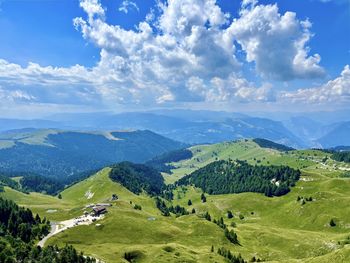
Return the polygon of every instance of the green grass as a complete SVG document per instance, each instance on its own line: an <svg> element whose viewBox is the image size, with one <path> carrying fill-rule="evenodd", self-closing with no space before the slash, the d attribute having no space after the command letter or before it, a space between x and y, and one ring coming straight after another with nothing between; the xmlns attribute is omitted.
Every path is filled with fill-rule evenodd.
<svg viewBox="0 0 350 263"><path fill-rule="evenodd" d="M15 144L15 142L19 142L27 144L35 145L39 145L52 146L51 144L47 143L47 139L48 135L58 133L58 131L50 129L44 129L42 130L38 130L34 132L10 133L8 133L0 135L0 149L9 148L13 147Z"/></svg>
<svg viewBox="0 0 350 263"><path fill-rule="evenodd" d="M337 241L344 241L350 234L350 221L348 205L350 201L350 178L339 178L340 173L339 168L347 168L342 164L329 160L325 160L325 167L321 168L320 163L328 154L318 151L293 151L288 154L261 148L251 141L240 141L236 143L227 143L192 147L193 158L173 164L177 167L171 175L164 175L168 183L216 159L243 159L253 164L283 164L302 169L303 176L290 193L284 196L269 198L257 193L248 193L224 195L207 195L207 203L202 203L200 199L201 190L191 187L175 189L174 204L180 204L189 210L196 209L196 215L177 217L163 217L156 208L153 199L146 195L136 195L109 179L109 168L104 169L95 175L63 191L61 201L57 198L39 194L26 195L7 188L1 195L14 200L53 220L61 220L82 214L87 204L108 201L114 193L120 197L113 203L104 219L97 222L103 226L98 227L94 224L87 226L80 226L65 231L50 239L47 243L62 246L68 243L88 254L108 262L126 262L123 258L124 252L134 252L138 257L137 262L226 262L219 254L210 252L211 244L216 248L224 246L236 254L241 253L247 261L254 256L270 262L308 262L312 263L341 262L350 262L350 245L341 245ZM231 222L235 222L240 246L230 244L225 238L222 230L213 223L206 221L198 216L208 211L215 218L224 217L225 223L230 226ZM313 201L303 204L297 201L298 196L313 197ZM226 219L226 210L232 210L234 219ZM329 222L333 218L336 223L336 227L330 227ZM141 205L142 211L133 209L134 204ZM47 209L57 209L56 213L47 213ZM193 206L187 206L188 199L192 200ZM88 200L88 192L93 193L92 197ZM240 213L245 219L239 219Z"/></svg>

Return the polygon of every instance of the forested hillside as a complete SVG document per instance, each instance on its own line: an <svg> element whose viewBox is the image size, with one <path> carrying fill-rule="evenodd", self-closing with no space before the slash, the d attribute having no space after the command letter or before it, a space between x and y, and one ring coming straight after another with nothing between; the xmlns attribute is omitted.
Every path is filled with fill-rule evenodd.
<svg viewBox="0 0 350 263"><path fill-rule="evenodd" d="M251 165L244 161L231 161L233 160L226 161L222 160L211 163L204 167L197 170L189 175L184 177L178 181L178 185L187 185L192 184L210 194L223 194L249 192L254 192L263 193L267 196L282 196L290 191L289 187L294 186L300 175L300 171L291 168L287 166L273 166Z"/></svg>
<svg viewBox="0 0 350 263"><path fill-rule="evenodd" d="M191 151L187 149L179 149L181 150L177 150L166 153L151 159L151 160L146 162L145 164L154 168L158 170L159 171L164 172L171 173L171 169L175 168L173 166L168 163L175 162L192 158L193 155Z"/></svg>
<svg viewBox="0 0 350 263"><path fill-rule="evenodd" d="M20 183L23 190L30 192L39 192L48 194L53 195L57 194L60 190L64 188L64 184L56 179L37 175L30 175L23 177L20 179Z"/></svg>
<svg viewBox="0 0 350 263"><path fill-rule="evenodd" d="M333 154L332 154L331 158L337 161L341 162L345 162L350 163L350 151L346 151L342 152L336 152Z"/></svg>
<svg viewBox="0 0 350 263"><path fill-rule="evenodd" d="M76 132L57 132L59 131L50 132L38 131L33 133L7 135L6 140L12 142L13 146L0 147L0 171L10 174L12 173L34 174L50 177L54 177L66 182L70 178L77 179L75 175L102 168L121 161L131 161L141 163L166 152L183 148L185 145L148 131L121 132L117 132L105 134Z"/></svg>
<svg viewBox="0 0 350 263"><path fill-rule="evenodd" d="M135 164L128 162L124 162L114 165L113 164L109 177L114 181L119 183L125 187L129 190L134 193L139 194L144 191L151 195L155 195L160 194L164 186L164 179L158 171L153 168L140 164Z"/></svg>

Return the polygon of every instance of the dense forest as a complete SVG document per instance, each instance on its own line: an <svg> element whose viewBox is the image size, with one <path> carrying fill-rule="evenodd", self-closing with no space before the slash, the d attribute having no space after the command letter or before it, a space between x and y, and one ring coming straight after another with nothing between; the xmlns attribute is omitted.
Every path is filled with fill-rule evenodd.
<svg viewBox="0 0 350 263"><path fill-rule="evenodd" d="M27 174L33 174L56 178L63 181L74 175L97 169L101 169L106 166L123 161L129 161L141 163L145 162L156 156L160 155L167 152L183 148L185 144L174 141L149 131L136 131L132 132L115 132L110 136L115 136L116 139L111 139L101 134L86 133L80 132L61 132L54 134L49 134L45 140L45 144L29 144L14 140L14 146L0 149L0 171L5 173L14 174L24 173ZM34 133L32 139L36 139Z"/></svg>
<svg viewBox="0 0 350 263"><path fill-rule="evenodd" d="M280 144L273 142L272 141L260 138L257 138L252 140L259 145L259 146L263 148L267 148L274 149L280 151L288 151L295 150L294 148L290 147Z"/></svg>
<svg viewBox="0 0 350 263"><path fill-rule="evenodd" d="M178 185L185 185L192 184L210 194L222 194L248 192L254 192L263 193L267 196L282 196L290 191L289 187L294 186L300 175L300 171L291 168L287 166L253 166L244 161L235 160L237 161L226 161L222 160L211 163L204 167L197 170L189 175L184 177L177 182Z"/></svg>
<svg viewBox="0 0 350 263"><path fill-rule="evenodd" d="M164 180L161 174L155 169L142 164L135 164L128 162L122 162L118 164L113 165L109 176L112 180L119 183L135 194L139 194L144 191L151 195L157 195L161 194L164 187Z"/></svg>
<svg viewBox="0 0 350 263"><path fill-rule="evenodd" d="M64 188L64 184L55 179L38 175L30 175L20 178L20 183L22 187L25 191L34 192L39 192L51 195L55 195L61 190Z"/></svg>
<svg viewBox="0 0 350 263"><path fill-rule="evenodd" d="M344 151L342 152L336 152L332 154L331 158L337 161L341 162L345 162L350 163L350 151Z"/></svg>
<svg viewBox="0 0 350 263"><path fill-rule="evenodd" d="M173 169L176 168L168 163L174 162L178 162L182 160L190 159L193 155L191 151L187 149L179 149L181 150L177 150L166 153L156 157L145 163L145 164L154 168L161 172L171 173L171 169Z"/></svg>
<svg viewBox="0 0 350 263"><path fill-rule="evenodd" d="M41 219L39 215L33 216L31 210L20 207L11 201L0 198L0 262L8 263L31 262L45 263L49 262L62 263L88 263L97 262L93 258L85 257L82 253L78 253L72 246L67 246L62 249L50 246L43 248L38 247L34 244L44 236L48 234L50 229L50 222L45 219Z"/></svg>

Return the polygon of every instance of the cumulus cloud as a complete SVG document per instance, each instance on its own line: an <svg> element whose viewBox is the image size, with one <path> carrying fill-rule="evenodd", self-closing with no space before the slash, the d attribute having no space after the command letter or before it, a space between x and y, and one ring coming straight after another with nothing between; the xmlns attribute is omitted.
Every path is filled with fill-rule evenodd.
<svg viewBox="0 0 350 263"><path fill-rule="evenodd" d="M257 1L245 0L242 5L239 18L232 23L228 30L232 35L232 39L236 40L246 53L246 60L249 62L255 62L257 71L265 78L271 78L285 81L300 78L315 78L324 76L324 70L319 64L321 59L320 55L316 54L309 56L309 47L306 45L312 36L310 30L311 24L308 20L302 21L298 20L295 12L287 12L284 14L280 14L277 4L271 5L257 5Z"/></svg>
<svg viewBox="0 0 350 263"><path fill-rule="evenodd" d="M194 93L193 89L186 88L186 82L191 78L198 78L208 86L213 78L227 78L240 67L234 55L234 43L221 44L225 37L225 31L220 28L228 22L228 15L222 12L215 0L202 0L190 1L170 0L165 4L160 4L161 14L154 26L145 21L139 24L136 30L126 30L117 25L109 25L105 20L104 15L91 19L76 18L73 23L83 33L83 37L101 48L101 59L94 71L103 71L105 78L118 82L118 89L129 90L130 95L129 99L135 98L137 102L145 102L152 103L152 95L154 103L163 103L167 101L187 101L191 98L197 100L204 97ZM87 8L82 5L89 18L93 16ZM155 25L157 32L153 30ZM97 7L93 9L101 9Z"/></svg>
<svg viewBox="0 0 350 263"><path fill-rule="evenodd" d="M100 49L100 61L91 69L80 65L69 67L44 67L31 62L25 67L0 59L0 84L3 88L0 94L2 98L11 96L23 100L33 100L43 103L94 105L113 107L117 105L133 105L148 106L198 102L215 103L219 104L223 102L230 103L272 102L289 98L298 101L298 93L307 92L307 89L292 93L278 91L264 80L262 85L255 84L244 77L242 66L245 62L236 58L237 42L246 53L246 61L255 63L257 72L266 79L290 80L298 78L311 78L323 76L324 71L319 64L321 58L317 54L310 56L307 44L311 36L311 22L298 20L295 13L290 12L280 15L277 5L258 5L257 0L243 0L239 17L234 19L222 10L215 0L170 0L163 2L158 1L159 12L151 11L144 21L140 22L134 30L127 30L118 25L112 25L107 22L105 9L99 0L81 0L80 5L87 16L74 18L73 24L85 39ZM136 8L131 1L123 1L120 11L127 13L130 8Z"/></svg>
<svg viewBox="0 0 350 263"><path fill-rule="evenodd" d="M135 11L139 12L139 9L138 5L134 2L128 0L124 0L121 4L118 9L121 12L125 12L123 13L128 14L129 10L137 10Z"/></svg>
<svg viewBox="0 0 350 263"><path fill-rule="evenodd" d="M325 103L350 103L350 69L349 65L346 65L341 73L339 77L336 78L317 88L299 89L294 92L282 92L281 99L293 102L314 103L324 104Z"/></svg>

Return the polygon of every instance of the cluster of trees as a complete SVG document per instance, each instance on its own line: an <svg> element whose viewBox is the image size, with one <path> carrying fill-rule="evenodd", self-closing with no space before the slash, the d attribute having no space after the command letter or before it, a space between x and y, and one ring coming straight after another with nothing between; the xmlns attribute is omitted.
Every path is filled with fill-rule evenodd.
<svg viewBox="0 0 350 263"><path fill-rule="evenodd" d="M188 185L192 184L210 194L223 194L247 192L254 192L263 193L267 196L282 196L290 191L289 187L294 186L296 181L300 179L300 170L296 170L287 166L263 166L251 165L244 161L237 160L235 161L228 161L222 160L211 163L180 179L177 183L177 185Z"/></svg>
<svg viewBox="0 0 350 263"><path fill-rule="evenodd" d="M297 202L301 202L301 205L303 205L307 202L311 202L313 201L313 197L311 195L310 197L306 197L306 198L302 196L298 196L297 198Z"/></svg>
<svg viewBox="0 0 350 263"><path fill-rule="evenodd" d="M341 162L345 162L350 163L350 151L344 151L342 152L336 152L332 154L331 158L337 161Z"/></svg>
<svg viewBox="0 0 350 263"><path fill-rule="evenodd" d="M272 141L260 138L257 138L252 140L259 145L259 146L263 148L267 148L274 149L280 151L290 151L295 150L294 148L290 147L280 144L273 142Z"/></svg>
<svg viewBox="0 0 350 263"><path fill-rule="evenodd" d="M349 172L344 172L341 176L345 178L350 178L350 172L348 171Z"/></svg>
<svg viewBox="0 0 350 263"><path fill-rule="evenodd" d="M37 214L34 219L31 210L22 208L16 205L14 202L0 198L0 232L2 236L9 235L14 238L18 238L25 242L28 242L34 239L39 239L48 234L50 229L50 222L46 220L42 220Z"/></svg>
<svg viewBox="0 0 350 263"><path fill-rule="evenodd" d="M12 201L6 200L0 197L0 262L8 263L27 262L35 262L44 263L48 262L65 263L88 263L97 262L93 258L85 257L82 253L78 253L72 246L67 246L63 249L53 246L42 248L35 246L35 242L49 233L50 227L50 222L45 219L41 219L39 215L33 216L31 210L20 207Z"/></svg>
<svg viewBox="0 0 350 263"><path fill-rule="evenodd" d="M0 240L0 251L2 251L0 254L0 262L11 263L30 262L45 263L49 262L62 263L94 263L97 261L93 258L87 257L82 253L79 253L73 246L67 245L63 248L59 248L56 246L50 246L43 248L24 243L14 239L10 243L10 245L2 240Z"/></svg>
<svg viewBox="0 0 350 263"><path fill-rule="evenodd" d="M181 150L177 150L166 153L156 157L146 162L145 164L154 168L161 172L171 173L171 169L172 169L176 168L168 163L176 162L180 162L179 161L188 159L192 158L193 154L190 150L186 149L179 149Z"/></svg>
<svg viewBox="0 0 350 263"><path fill-rule="evenodd" d="M156 206L161 212L163 216L170 216L170 213L168 208L166 204L163 200L158 197L156 197Z"/></svg>
<svg viewBox="0 0 350 263"><path fill-rule="evenodd" d="M142 210L142 209L141 205L135 204L134 207L135 210Z"/></svg>
<svg viewBox="0 0 350 263"><path fill-rule="evenodd" d="M5 175L0 175L0 192L4 191L3 190L3 186L7 186L11 188L16 190L20 190L20 185L18 183L7 176Z"/></svg>
<svg viewBox="0 0 350 263"><path fill-rule="evenodd" d="M228 230L226 227L225 229L225 233L224 231L225 236L231 243L239 245L238 237L236 233L231 229L232 230Z"/></svg>
<svg viewBox="0 0 350 263"><path fill-rule="evenodd" d="M163 216L170 216L170 213L172 213L176 215L176 216L189 215L189 212L183 207L179 205L174 206L172 205L168 207L162 198L156 197L156 205L157 207L161 212ZM196 210L192 209L192 213L195 213L195 211Z"/></svg>
<svg viewBox="0 0 350 263"><path fill-rule="evenodd" d="M246 263L246 262L239 253L238 256L236 256L229 250L223 247L222 247L218 249L217 253L222 256L226 258L230 263Z"/></svg>
<svg viewBox="0 0 350 263"><path fill-rule="evenodd" d="M112 166L109 176L112 180L119 183L135 194L139 194L144 191L153 196L161 194L164 187L164 180L162 176L158 171L151 167L141 164L135 164L128 162L122 162Z"/></svg>
<svg viewBox="0 0 350 263"><path fill-rule="evenodd" d="M183 207L179 205L173 206L172 204L169 208L169 212L170 212L176 215L176 216L189 215L189 212Z"/></svg>
<svg viewBox="0 0 350 263"><path fill-rule="evenodd" d="M55 195L61 190L64 188L64 184L53 178L41 176L39 175L30 175L23 177L20 179L20 183L22 187L25 191L34 192L39 192L51 195Z"/></svg>
<svg viewBox="0 0 350 263"><path fill-rule="evenodd" d="M208 221L211 221L211 215L207 212L206 212L203 217Z"/></svg>
<svg viewBox="0 0 350 263"><path fill-rule="evenodd" d="M214 223L224 230L224 234L225 236L231 243L239 245L240 244L238 238L237 234L232 229L230 230L228 229L226 223L225 225L224 220L222 216L219 220L214 219L213 222ZM212 221L212 217L211 216L207 211L203 216L204 219L211 222ZM232 223L231 226L233 226ZM235 224L234 225L235 227Z"/></svg>
<svg viewBox="0 0 350 263"><path fill-rule="evenodd" d="M162 197L167 200L170 201L174 199L174 194L173 192L176 188L176 186L172 184L168 184L170 185L165 185L163 188L163 193L162 191L161 197Z"/></svg>

